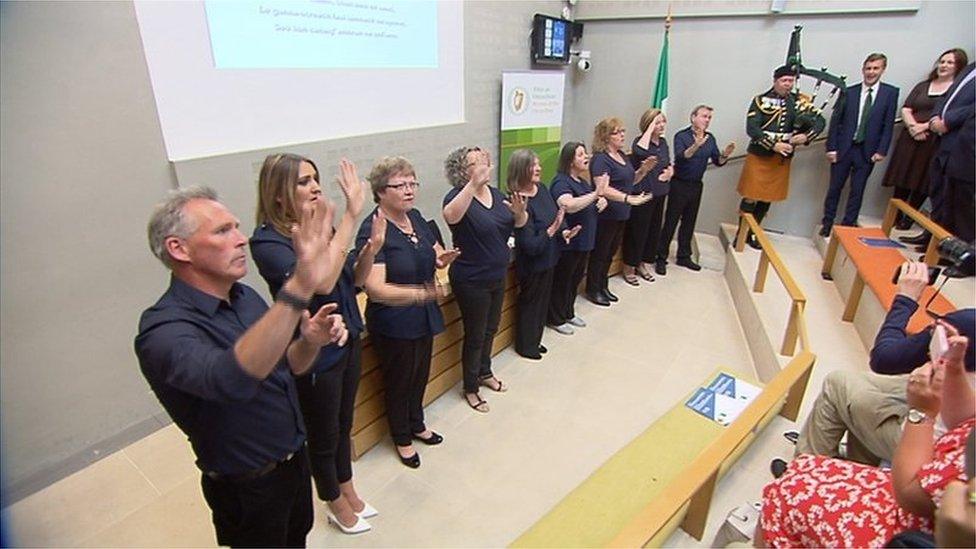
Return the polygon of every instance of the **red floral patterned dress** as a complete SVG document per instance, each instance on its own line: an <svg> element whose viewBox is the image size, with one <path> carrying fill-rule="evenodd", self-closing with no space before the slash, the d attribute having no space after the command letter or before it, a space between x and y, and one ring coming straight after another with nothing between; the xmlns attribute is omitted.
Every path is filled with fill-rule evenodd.
<svg viewBox="0 0 976 549"><path fill-rule="evenodd" d="M894 496L890 470L867 466L849 461L821 456L801 455L792 461L784 475L764 488L761 520L766 544L771 547L881 547L897 533L911 529L918 529L932 533L932 519L917 516L899 507ZM965 441L976 420L970 418L936 440L932 460L922 466L916 476L925 492L929 494L937 507L940 503L944 489L952 480L965 480L964 457Z"/></svg>

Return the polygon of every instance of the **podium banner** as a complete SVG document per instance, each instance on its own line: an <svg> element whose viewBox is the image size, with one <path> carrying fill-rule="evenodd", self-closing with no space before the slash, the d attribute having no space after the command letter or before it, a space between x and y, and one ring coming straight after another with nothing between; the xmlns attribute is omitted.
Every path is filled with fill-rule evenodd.
<svg viewBox="0 0 976 549"><path fill-rule="evenodd" d="M501 150L498 164L499 174L499 187L507 192L505 182L508 160L514 150L525 148L532 150L539 156L542 167L542 180L547 186L556 173L561 143L561 132L564 98L565 76L563 72L543 71L513 71L503 73L502 85L501 132Z"/></svg>

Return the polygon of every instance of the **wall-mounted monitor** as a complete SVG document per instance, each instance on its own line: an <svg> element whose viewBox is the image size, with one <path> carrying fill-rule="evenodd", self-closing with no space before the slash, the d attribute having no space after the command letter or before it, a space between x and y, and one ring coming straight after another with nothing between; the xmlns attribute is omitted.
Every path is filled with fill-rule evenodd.
<svg viewBox="0 0 976 549"><path fill-rule="evenodd" d="M568 64L570 60L570 44L581 35L582 26L571 21L535 13L533 24L531 40L532 44L531 50L533 63L540 64Z"/></svg>

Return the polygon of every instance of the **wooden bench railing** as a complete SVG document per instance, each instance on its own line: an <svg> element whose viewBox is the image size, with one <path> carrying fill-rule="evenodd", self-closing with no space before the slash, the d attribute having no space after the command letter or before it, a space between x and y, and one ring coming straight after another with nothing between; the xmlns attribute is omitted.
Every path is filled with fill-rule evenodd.
<svg viewBox="0 0 976 549"><path fill-rule="evenodd" d="M885 235L890 237L893 226L894 227L897 214L900 211L909 217L926 231L932 235L925 253L924 262L929 265L934 266L939 261L938 244L944 239L953 235L921 212L917 210L901 199L892 198L889 202L882 224L881 228Z"/></svg>
<svg viewBox="0 0 976 549"><path fill-rule="evenodd" d="M789 316L780 352L784 356L794 356L798 340L802 350L810 350L809 340L804 315L806 297L797 284L762 228L752 215L744 212L740 217L739 228L734 248L738 252L743 252L747 236L750 230L754 234L762 247L762 252L753 287L753 291L757 293L763 293L769 268L771 266L786 290L792 302Z"/></svg>
<svg viewBox="0 0 976 549"><path fill-rule="evenodd" d="M681 520L681 528L700 541L703 536L709 509L720 472L725 464L743 444L748 443L751 437L786 397L784 403L778 414L792 421L796 420L816 357L809 350L801 350L763 389L757 397L728 428L703 451L690 461L681 473L665 487L661 494L636 515L629 522L607 546L614 547L641 547L654 540L656 544L665 541L655 537L673 521L677 519L687 503L687 512Z"/></svg>

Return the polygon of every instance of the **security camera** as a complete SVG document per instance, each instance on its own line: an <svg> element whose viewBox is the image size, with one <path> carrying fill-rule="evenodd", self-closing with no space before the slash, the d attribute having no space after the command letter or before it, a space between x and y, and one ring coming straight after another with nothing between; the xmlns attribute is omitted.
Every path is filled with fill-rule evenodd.
<svg viewBox="0 0 976 549"><path fill-rule="evenodd" d="M592 63L590 59L591 52L587 50L576 52L572 52L579 56L579 59L577 63L577 67L580 72L589 72L592 67Z"/></svg>

